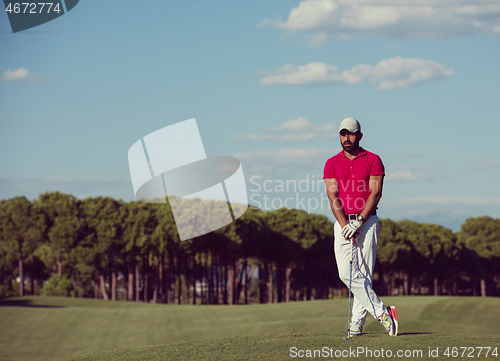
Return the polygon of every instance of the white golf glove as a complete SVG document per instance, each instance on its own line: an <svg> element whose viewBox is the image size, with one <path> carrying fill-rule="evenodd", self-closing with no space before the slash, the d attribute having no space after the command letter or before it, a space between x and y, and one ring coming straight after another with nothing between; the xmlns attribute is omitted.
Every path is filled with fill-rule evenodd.
<svg viewBox="0 0 500 361"><path fill-rule="evenodd" d="M343 235L345 239L349 239L353 238L355 234L359 229L362 225L362 222L361 222L357 220L351 220L342 230L342 235Z"/></svg>

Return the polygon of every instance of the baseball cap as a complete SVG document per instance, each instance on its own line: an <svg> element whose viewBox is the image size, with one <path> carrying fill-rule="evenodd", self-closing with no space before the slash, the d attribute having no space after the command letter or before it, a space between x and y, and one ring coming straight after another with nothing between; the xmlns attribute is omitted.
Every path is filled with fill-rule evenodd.
<svg viewBox="0 0 500 361"><path fill-rule="evenodd" d="M361 132L361 127L359 122L355 119L351 117L342 120L341 125L340 123L339 133L344 129L345 129L352 133L359 132L357 131Z"/></svg>

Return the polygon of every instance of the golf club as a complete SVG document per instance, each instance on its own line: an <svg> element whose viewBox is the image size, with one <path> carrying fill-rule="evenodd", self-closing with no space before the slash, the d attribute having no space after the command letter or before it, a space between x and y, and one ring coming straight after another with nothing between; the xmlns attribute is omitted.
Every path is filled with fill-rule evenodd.
<svg viewBox="0 0 500 361"><path fill-rule="evenodd" d="M348 241L350 241L350 273L349 288L348 293L349 291L349 302L348 321L348 333L347 338L343 338L348 341L350 338L350 328L351 308L351 295L352 277L352 273L353 253L353 245L354 239L352 238Z"/></svg>

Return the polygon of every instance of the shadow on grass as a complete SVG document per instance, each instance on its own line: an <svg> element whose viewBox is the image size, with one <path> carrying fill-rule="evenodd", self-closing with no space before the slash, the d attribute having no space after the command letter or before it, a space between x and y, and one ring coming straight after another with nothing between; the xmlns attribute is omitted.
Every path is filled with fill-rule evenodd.
<svg viewBox="0 0 500 361"><path fill-rule="evenodd" d="M0 299L0 307L23 307L44 308L64 308L64 306L52 305L33 304L31 300L16 300L4 299Z"/></svg>
<svg viewBox="0 0 500 361"><path fill-rule="evenodd" d="M435 332L406 332L402 333L400 331L396 337L404 336L421 335L429 335L437 333ZM362 334L365 335L373 337L384 337L389 335L387 333L383 333L377 332L379 333L371 332L366 332ZM353 337L356 338L358 337Z"/></svg>

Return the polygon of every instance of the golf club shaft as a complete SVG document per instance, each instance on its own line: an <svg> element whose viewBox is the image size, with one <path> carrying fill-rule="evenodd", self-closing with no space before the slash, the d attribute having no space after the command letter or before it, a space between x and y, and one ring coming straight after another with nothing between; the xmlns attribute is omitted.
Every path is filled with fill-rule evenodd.
<svg viewBox="0 0 500 361"><path fill-rule="evenodd" d="M350 328L351 308L351 295L352 277L352 273L353 253L353 240L352 238L349 240L350 244L350 272L349 291L348 289L349 295L349 303L348 322L348 339L350 339Z"/></svg>

